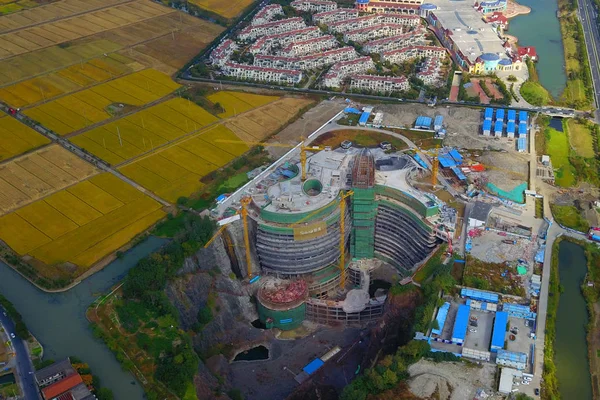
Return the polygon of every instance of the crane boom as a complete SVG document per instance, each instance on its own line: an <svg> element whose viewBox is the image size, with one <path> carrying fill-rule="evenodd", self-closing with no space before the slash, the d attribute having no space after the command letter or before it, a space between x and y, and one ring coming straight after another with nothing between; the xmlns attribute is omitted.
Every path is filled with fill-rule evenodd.
<svg viewBox="0 0 600 400"><path fill-rule="evenodd" d="M340 262L339 266L340 272L340 288L344 289L346 281L345 258L345 220L346 198L353 195L354 193L353 191L349 191L341 195L340 206L340 239L339 243L340 257Z"/></svg>
<svg viewBox="0 0 600 400"><path fill-rule="evenodd" d="M250 248L249 234L248 217L248 212L247 207L251 201L250 197L243 197L240 201L242 208L241 212L242 216L244 231L244 238L245 250L247 269L247 275L248 279L252 279L252 270Z"/></svg>

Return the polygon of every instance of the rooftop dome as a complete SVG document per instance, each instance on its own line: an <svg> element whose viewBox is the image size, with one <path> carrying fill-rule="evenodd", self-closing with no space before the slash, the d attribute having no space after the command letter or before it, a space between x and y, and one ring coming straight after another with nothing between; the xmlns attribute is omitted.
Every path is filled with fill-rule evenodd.
<svg viewBox="0 0 600 400"><path fill-rule="evenodd" d="M500 57L496 54L494 53L485 53L480 56L480 60L489 62L494 61L498 61Z"/></svg>

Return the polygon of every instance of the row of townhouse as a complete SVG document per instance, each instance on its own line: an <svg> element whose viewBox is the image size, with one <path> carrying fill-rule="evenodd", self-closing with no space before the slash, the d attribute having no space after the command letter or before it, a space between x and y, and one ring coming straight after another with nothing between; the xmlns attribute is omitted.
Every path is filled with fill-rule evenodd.
<svg viewBox="0 0 600 400"><path fill-rule="evenodd" d="M343 39L346 42L354 41L355 42L362 42L366 41L370 38L376 38L389 36L393 35L397 35L404 32L405 26L398 24L377 24L371 26L354 30L349 31L344 34Z"/></svg>
<svg viewBox="0 0 600 400"><path fill-rule="evenodd" d="M259 54L254 57L254 65L263 67L304 70L312 69L342 61L354 59L358 56L354 48L350 46L329 50L322 52L304 56L296 57L286 57L266 55Z"/></svg>
<svg viewBox="0 0 600 400"><path fill-rule="evenodd" d="M277 4L272 4L264 7L256 13L251 22L251 25L258 25L267 23L273 20L274 17L278 15L284 15L283 9L282 9L281 5Z"/></svg>
<svg viewBox="0 0 600 400"><path fill-rule="evenodd" d="M408 90L410 87L408 81L405 77L393 77L369 75L353 75L351 78L351 82L350 87L353 89L364 90L387 93L396 92L400 92Z"/></svg>
<svg viewBox="0 0 600 400"><path fill-rule="evenodd" d="M293 42L282 48L282 49L279 53L280 56L290 57L301 56L308 54L331 49L337 47L338 43L334 36L330 35L326 35L306 40Z"/></svg>
<svg viewBox="0 0 600 400"><path fill-rule="evenodd" d="M355 9L338 9L331 11L319 13L313 15L312 19L315 24L328 24L339 21L356 18L359 16L359 11Z"/></svg>
<svg viewBox="0 0 600 400"><path fill-rule="evenodd" d="M262 37L249 47L248 51L252 54L267 53L275 43L283 47L297 41L304 41L321 36L321 32L319 28L315 26L310 26L305 28Z"/></svg>
<svg viewBox="0 0 600 400"><path fill-rule="evenodd" d="M364 56L353 60L339 62L333 65L326 75L323 78L322 84L326 87L336 88L341 86L345 78L350 75L355 74L366 73L368 70L376 68L371 58L372 57Z"/></svg>
<svg viewBox="0 0 600 400"><path fill-rule="evenodd" d="M390 13L381 13L354 18L333 22L328 24L328 29L333 32L338 33L343 33L348 31L367 27L379 24L399 24L409 26L416 26L420 24L420 17L415 15L406 15Z"/></svg>
<svg viewBox="0 0 600 400"><path fill-rule="evenodd" d="M212 64L221 67L228 61L233 53L239 47L232 40L228 39L221 42L210 54L209 58Z"/></svg>
<svg viewBox="0 0 600 400"><path fill-rule="evenodd" d="M277 68L268 68L251 65L247 65L230 62L226 62L221 70L224 75L242 79L273 82L287 84L294 84L299 83L302 79L302 72L298 70L283 69Z"/></svg>
<svg viewBox="0 0 600 400"><path fill-rule="evenodd" d="M302 11L311 12L325 12L332 11L337 9L337 3L333 1L317 0L295 0L290 4L294 9Z"/></svg>
<svg viewBox="0 0 600 400"><path fill-rule="evenodd" d="M413 45L424 45L426 42L426 35L427 31L424 27L420 26L415 29L416 30L385 38L373 40L366 42L363 47L363 51L370 53L379 53L398 49Z"/></svg>
<svg viewBox="0 0 600 400"><path fill-rule="evenodd" d="M432 86L439 86L445 83L442 74L442 66L441 59L432 57L428 57L421 66L419 72L416 73L416 77L424 82L425 85Z"/></svg>
<svg viewBox="0 0 600 400"><path fill-rule="evenodd" d="M303 19L299 17L293 17L295 18L290 18L257 25L250 25L240 31L237 37L241 40L253 40L261 36L282 33L306 27Z"/></svg>
<svg viewBox="0 0 600 400"><path fill-rule="evenodd" d="M434 46L422 46L419 45L415 46L410 46L396 50L384 52L381 53L381 60L398 64L408 60L420 57L431 57L441 59L445 57L447 51L444 47Z"/></svg>

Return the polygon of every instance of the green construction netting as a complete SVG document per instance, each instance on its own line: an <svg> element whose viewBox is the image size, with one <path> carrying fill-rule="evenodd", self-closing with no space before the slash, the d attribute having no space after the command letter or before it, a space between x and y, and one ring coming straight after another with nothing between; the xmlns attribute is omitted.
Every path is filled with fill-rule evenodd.
<svg viewBox="0 0 600 400"><path fill-rule="evenodd" d="M505 191L499 188L492 183L488 183L487 188L494 194L498 196L512 201L518 203L525 203L524 192L527 188L527 183L523 183L517 186L511 191Z"/></svg>

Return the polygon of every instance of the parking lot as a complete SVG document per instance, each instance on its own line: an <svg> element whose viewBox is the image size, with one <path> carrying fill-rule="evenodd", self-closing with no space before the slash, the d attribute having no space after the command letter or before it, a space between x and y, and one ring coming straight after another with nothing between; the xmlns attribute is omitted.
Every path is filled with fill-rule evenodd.
<svg viewBox="0 0 600 400"><path fill-rule="evenodd" d="M510 329L517 328L519 332L515 335L515 341L510 340L511 332L507 332L506 342L507 340L507 350L515 352L519 352L527 354L528 360L528 368L524 372L531 373L531 346L535 341L529 336L532 331L531 327L527 327L525 324L526 319L510 317L509 320Z"/></svg>
<svg viewBox="0 0 600 400"><path fill-rule="evenodd" d="M475 310L471 310L470 317L477 317L477 326L473 326L470 321L464 346L465 347L482 351L489 351L495 315L495 313Z"/></svg>

